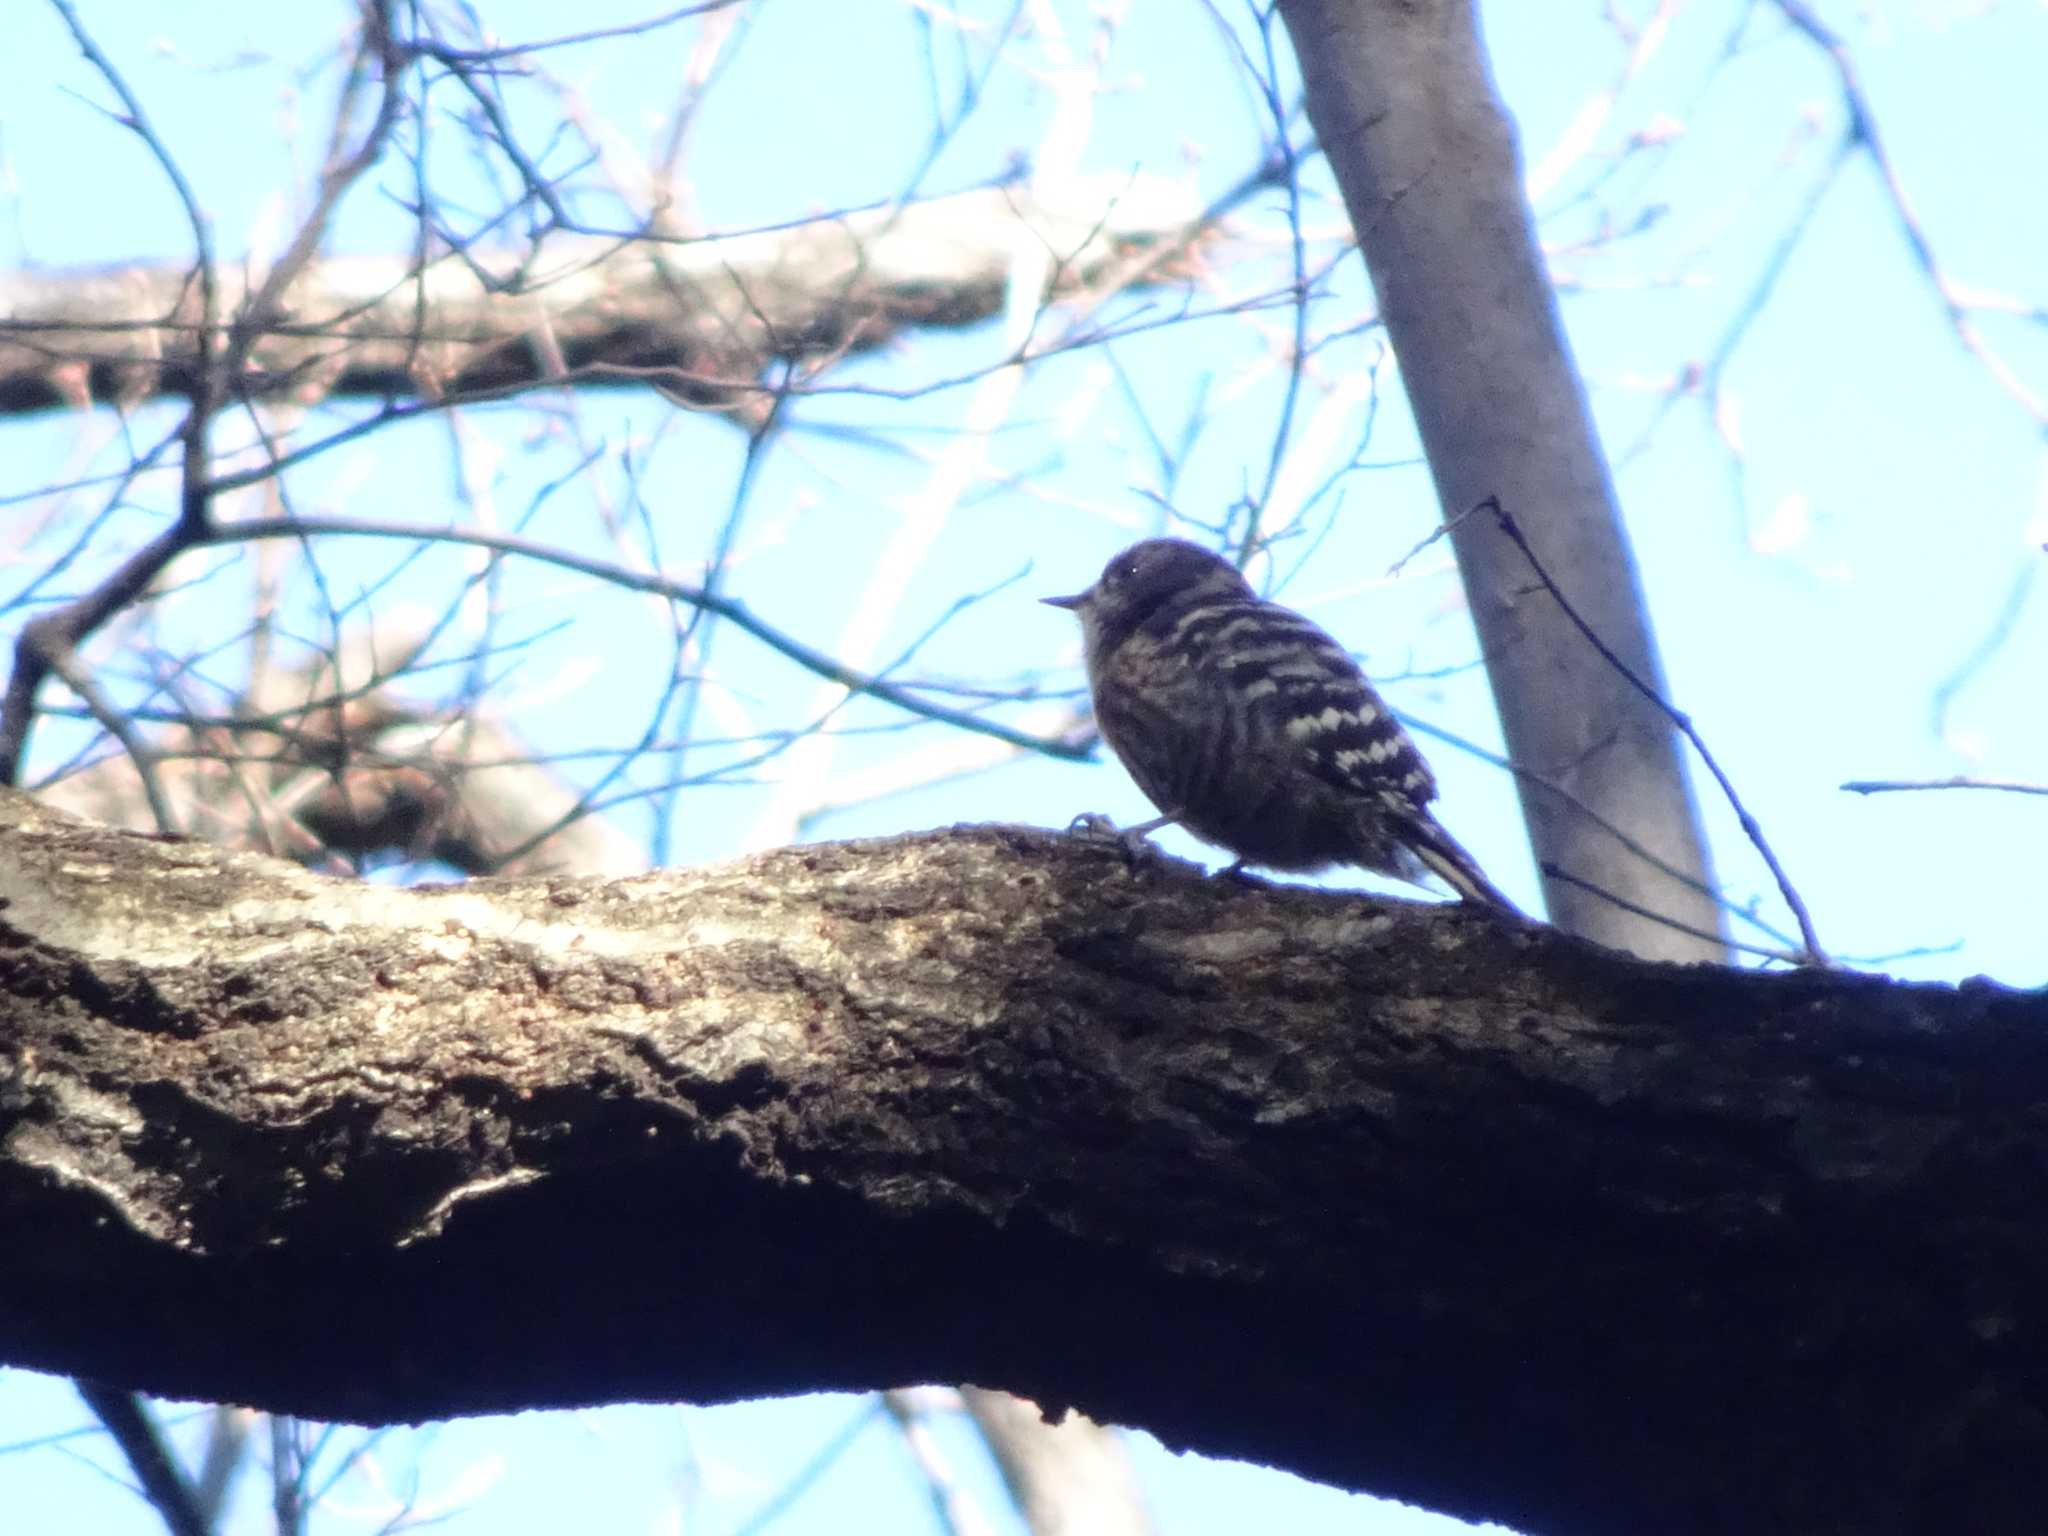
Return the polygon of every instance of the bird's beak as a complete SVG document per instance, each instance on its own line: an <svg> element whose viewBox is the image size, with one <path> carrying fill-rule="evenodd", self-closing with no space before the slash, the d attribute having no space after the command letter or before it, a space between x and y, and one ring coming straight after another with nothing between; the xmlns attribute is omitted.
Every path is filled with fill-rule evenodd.
<svg viewBox="0 0 2048 1536"><path fill-rule="evenodd" d="M1045 597L1040 602L1062 609L1073 610L1079 608L1086 600L1088 593L1084 592L1072 595Z"/></svg>

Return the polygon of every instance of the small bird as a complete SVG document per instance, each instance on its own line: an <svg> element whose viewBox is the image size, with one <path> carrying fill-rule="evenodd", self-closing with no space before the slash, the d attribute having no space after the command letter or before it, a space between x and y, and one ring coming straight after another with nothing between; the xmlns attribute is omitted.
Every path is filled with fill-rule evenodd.
<svg viewBox="0 0 2048 1536"><path fill-rule="evenodd" d="M1161 816L1123 834L1128 840L1173 823L1235 855L1238 863L1301 872L1347 863L1418 883L1434 872L1466 901L1517 911L1430 812L1437 789L1431 769L1348 653L1321 628L1289 608L1260 598L1232 563L1179 538L1138 543L1112 558L1093 587L1043 602L1075 612L1082 624L1086 667L1100 731Z"/></svg>

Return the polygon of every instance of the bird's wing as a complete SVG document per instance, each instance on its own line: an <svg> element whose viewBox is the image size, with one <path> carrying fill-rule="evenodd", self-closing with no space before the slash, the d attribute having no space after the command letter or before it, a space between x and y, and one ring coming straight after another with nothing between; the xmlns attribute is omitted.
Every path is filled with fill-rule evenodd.
<svg viewBox="0 0 2048 1536"><path fill-rule="evenodd" d="M1346 792L1382 798L1423 810L1437 793L1431 769L1351 656L1326 632L1306 618L1277 604L1263 603L1242 619L1236 635L1225 629L1208 652L1209 665L1220 668L1228 695L1241 701L1249 717L1248 739L1275 741L1293 762L1320 780Z"/></svg>

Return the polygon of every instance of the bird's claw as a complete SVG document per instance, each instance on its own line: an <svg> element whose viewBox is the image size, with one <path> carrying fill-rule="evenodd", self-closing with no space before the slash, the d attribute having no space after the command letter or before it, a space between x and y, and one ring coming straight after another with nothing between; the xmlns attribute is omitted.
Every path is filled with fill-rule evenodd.
<svg viewBox="0 0 2048 1536"><path fill-rule="evenodd" d="M1119 829L1109 817L1100 813L1089 812L1078 815L1070 822L1068 830L1071 835L1098 841L1113 841L1121 848L1128 864L1134 867L1145 861L1159 861L1166 857L1156 844L1152 843L1145 828Z"/></svg>

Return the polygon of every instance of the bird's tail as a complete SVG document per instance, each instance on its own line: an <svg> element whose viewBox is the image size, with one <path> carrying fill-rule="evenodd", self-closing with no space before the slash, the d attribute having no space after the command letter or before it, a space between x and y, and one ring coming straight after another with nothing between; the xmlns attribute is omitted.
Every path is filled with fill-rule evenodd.
<svg viewBox="0 0 2048 1536"><path fill-rule="evenodd" d="M1518 915L1520 910L1489 880L1470 855L1434 818L1426 812L1415 818L1409 849L1424 866L1451 887L1462 900Z"/></svg>

